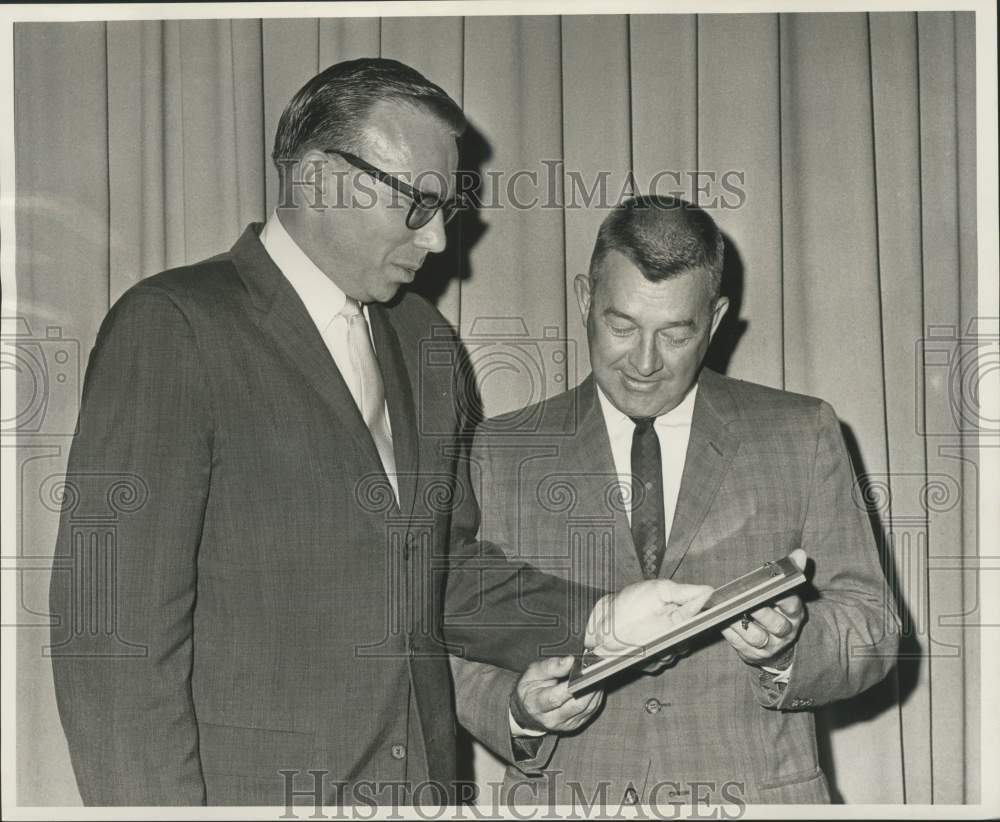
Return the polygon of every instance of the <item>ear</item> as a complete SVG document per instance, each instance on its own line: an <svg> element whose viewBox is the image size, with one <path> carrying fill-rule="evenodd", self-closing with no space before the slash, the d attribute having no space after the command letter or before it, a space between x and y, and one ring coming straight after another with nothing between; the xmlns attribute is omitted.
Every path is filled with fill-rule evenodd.
<svg viewBox="0 0 1000 822"><path fill-rule="evenodd" d="M309 149L297 160L286 168L286 178L284 182L283 202L296 206L304 206L315 209L330 204L332 198L338 197L336 181L328 178L327 172L336 168L331 161L340 159L316 149Z"/></svg>
<svg viewBox="0 0 1000 822"><path fill-rule="evenodd" d="M579 308L584 325L586 325L591 305L593 293L593 283L589 275L585 274L578 274L574 280L574 288Z"/></svg>
<svg viewBox="0 0 1000 822"><path fill-rule="evenodd" d="M729 303L728 297L720 296L715 302L712 312L712 324L711 328L710 339L713 338L723 318L728 311Z"/></svg>

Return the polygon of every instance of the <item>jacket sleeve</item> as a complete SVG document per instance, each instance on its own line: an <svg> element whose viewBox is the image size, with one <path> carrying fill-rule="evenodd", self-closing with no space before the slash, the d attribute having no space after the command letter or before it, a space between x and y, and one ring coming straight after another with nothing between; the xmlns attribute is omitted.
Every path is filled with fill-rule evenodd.
<svg viewBox="0 0 1000 822"><path fill-rule="evenodd" d="M490 510L502 509L505 504L516 504L516 500L503 497L505 480L492 476L493 462L489 457L489 438L480 432L460 445L456 462L456 496L452 515L450 549L445 602L444 636L456 655L522 672L531 662L547 656L581 653L587 624L593 605L607 592L542 572L530 564L509 557L495 539L492 526L483 531L480 501L488 494Z"/></svg>
<svg viewBox="0 0 1000 822"><path fill-rule="evenodd" d="M505 668L452 656L451 663L455 688L456 712L460 723L477 739L507 764L516 766L526 774L538 773L552 755L557 739L556 734L548 734L541 738L537 753L530 759L519 759L513 744L510 725L509 699L519 679L519 674ZM484 436L474 440L471 464L476 466L482 478L478 494L483 501L479 509L479 537L486 537L501 550L511 542L506 523L507 508L513 503L508 494L514 483L504 473L503 462L498 466L488 447L484 447Z"/></svg>
<svg viewBox="0 0 1000 822"><path fill-rule="evenodd" d="M790 679L785 686L776 685L770 675L754 671L754 687L762 706L783 709L808 709L857 695L883 679L894 665L898 646L898 615L879 562L870 521L852 493L854 474L836 415L829 405L821 402L818 409L815 461L801 543L812 562L814 598L805 597L807 617L794 650Z"/></svg>
<svg viewBox="0 0 1000 822"><path fill-rule="evenodd" d="M528 776L539 774L551 757L557 743L558 735L550 733L538 738L538 749L530 759L520 758L514 748L509 721L509 698L519 679L518 675L508 670L481 663L451 657L451 663L455 686L456 710L459 721L471 734L505 762L516 767Z"/></svg>
<svg viewBox="0 0 1000 822"><path fill-rule="evenodd" d="M184 315L166 290L140 283L118 302L104 321L88 364L76 436L71 449L51 587L52 663L58 708L81 795L86 805L197 805L206 803L191 690L193 608L196 594L196 561L211 473L212 413L195 339ZM127 504L120 507L110 541L99 543L88 530L86 513L96 505L112 503L108 488L125 489ZM108 571L104 583L93 573L95 561Z"/></svg>

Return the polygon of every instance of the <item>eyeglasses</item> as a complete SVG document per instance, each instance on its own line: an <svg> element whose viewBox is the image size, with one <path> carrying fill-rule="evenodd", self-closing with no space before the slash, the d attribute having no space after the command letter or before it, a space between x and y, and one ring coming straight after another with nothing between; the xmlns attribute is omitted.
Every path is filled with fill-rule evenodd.
<svg viewBox="0 0 1000 822"><path fill-rule="evenodd" d="M464 196L460 194L448 199L443 199L434 194L421 191L409 185L401 179L370 164L356 155L337 149L325 149L324 152L339 155L351 165L390 187L412 201L405 219L406 226L412 230L417 230L428 224L439 210L442 215L443 221L446 225L466 204Z"/></svg>

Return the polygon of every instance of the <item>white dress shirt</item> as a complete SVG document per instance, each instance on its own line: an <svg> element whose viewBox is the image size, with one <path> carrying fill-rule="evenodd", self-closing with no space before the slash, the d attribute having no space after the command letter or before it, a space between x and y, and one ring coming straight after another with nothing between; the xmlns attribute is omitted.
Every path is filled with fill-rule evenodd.
<svg viewBox="0 0 1000 822"><path fill-rule="evenodd" d="M348 320L341 313L348 298L344 291L317 266L297 244L280 222L276 212L272 212L260 234L260 240L268 254L299 296L340 372L349 386L356 384L360 378L353 365L348 344ZM386 473L398 501L398 482L395 473ZM362 309L367 323L369 319L368 307L363 305ZM385 417L391 433L391 425L386 407Z"/></svg>
<svg viewBox="0 0 1000 822"><path fill-rule="evenodd" d="M682 401L674 409L655 418L654 425L661 451L662 484L664 499L664 522L668 525L664 542L668 542L676 507L687 454L697 390L696 383ZM599 386L595 384L609 439L614 463L624 499L631 497L632 472L631 467L631 448L635 426L630 417L614 406ZM523 728L510 716L509 720L512 736L540 736L544 733ZM791 673L791 666L783 671L762 665L762 669L772 674L778 683L787 683ZM631 523L631 508L626 514Z"/></svg>
<svg viewBox="0 0 1000 822"><path fill-rule="evenodd" d="M674 409L655 418L654 425L661 451L662 483L664 499L664 521L668 525L664 541L668 543L685 463L697 390L697 383ZM598 385L597 391L611 446L612 454L624 498L628 499L631 494L631 448L635 425L629 417L614 406ZM775 675L775 682L787 683L791 672L791 665L783 671L762 665L763 670ZM631 523L631 507L626 513Z"/></svg>
<svg viewBox="0 0 1000 822"><path fill-rule="evenodd" d="M669 542L669 536L676 507L690 435L693 411L697 390L696 384L674 409L656 418L653 426L660 445L661 456L664 520L666 527L665 542ZM624 499L630 499L632 478L631 463L631 450L635 425L629 417L613 405L598 385L597 392L610 442L613 459ZM631 507L626 515L631 523Z"/></svg>

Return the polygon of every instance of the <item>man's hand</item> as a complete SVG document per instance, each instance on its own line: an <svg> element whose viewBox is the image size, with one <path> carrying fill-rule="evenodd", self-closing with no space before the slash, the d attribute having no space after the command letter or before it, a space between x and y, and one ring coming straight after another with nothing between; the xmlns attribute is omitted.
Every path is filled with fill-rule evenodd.
<svg viewBox="0 0 1000 822"><path fill-rule="evenodd" d="M752 620L740 620L723 629L722 634L746 663L760 667L765 666L784 669L791 663L792 653L805 617L805 607L800 597L793 594L779 600L772 606L764 606L750 613ZM805 552L797 548L789 556L800 569L805 569L807 558Z"/></svg>
<svg viewBox="0 0 1000 822"><path fill-rule="evenodd" d="M587 722L603 701L603 691L599 690L576 699L568 692L566 680L575 659L571 655L544 659L531 664L521 677L511 695L510 704L511 714L517 724L528 730L563 733L575 730Z"/></svg>
<svg viewBox="0 0 1000 822"><path fill-rule="evenodd" d="M660 636L674 625L698 613L713 590L710 586L678 583L663 578L631 584L615 594L608 595L598 601L588 620L585 646L600 656L610 656L625 653Z"/></svg>

